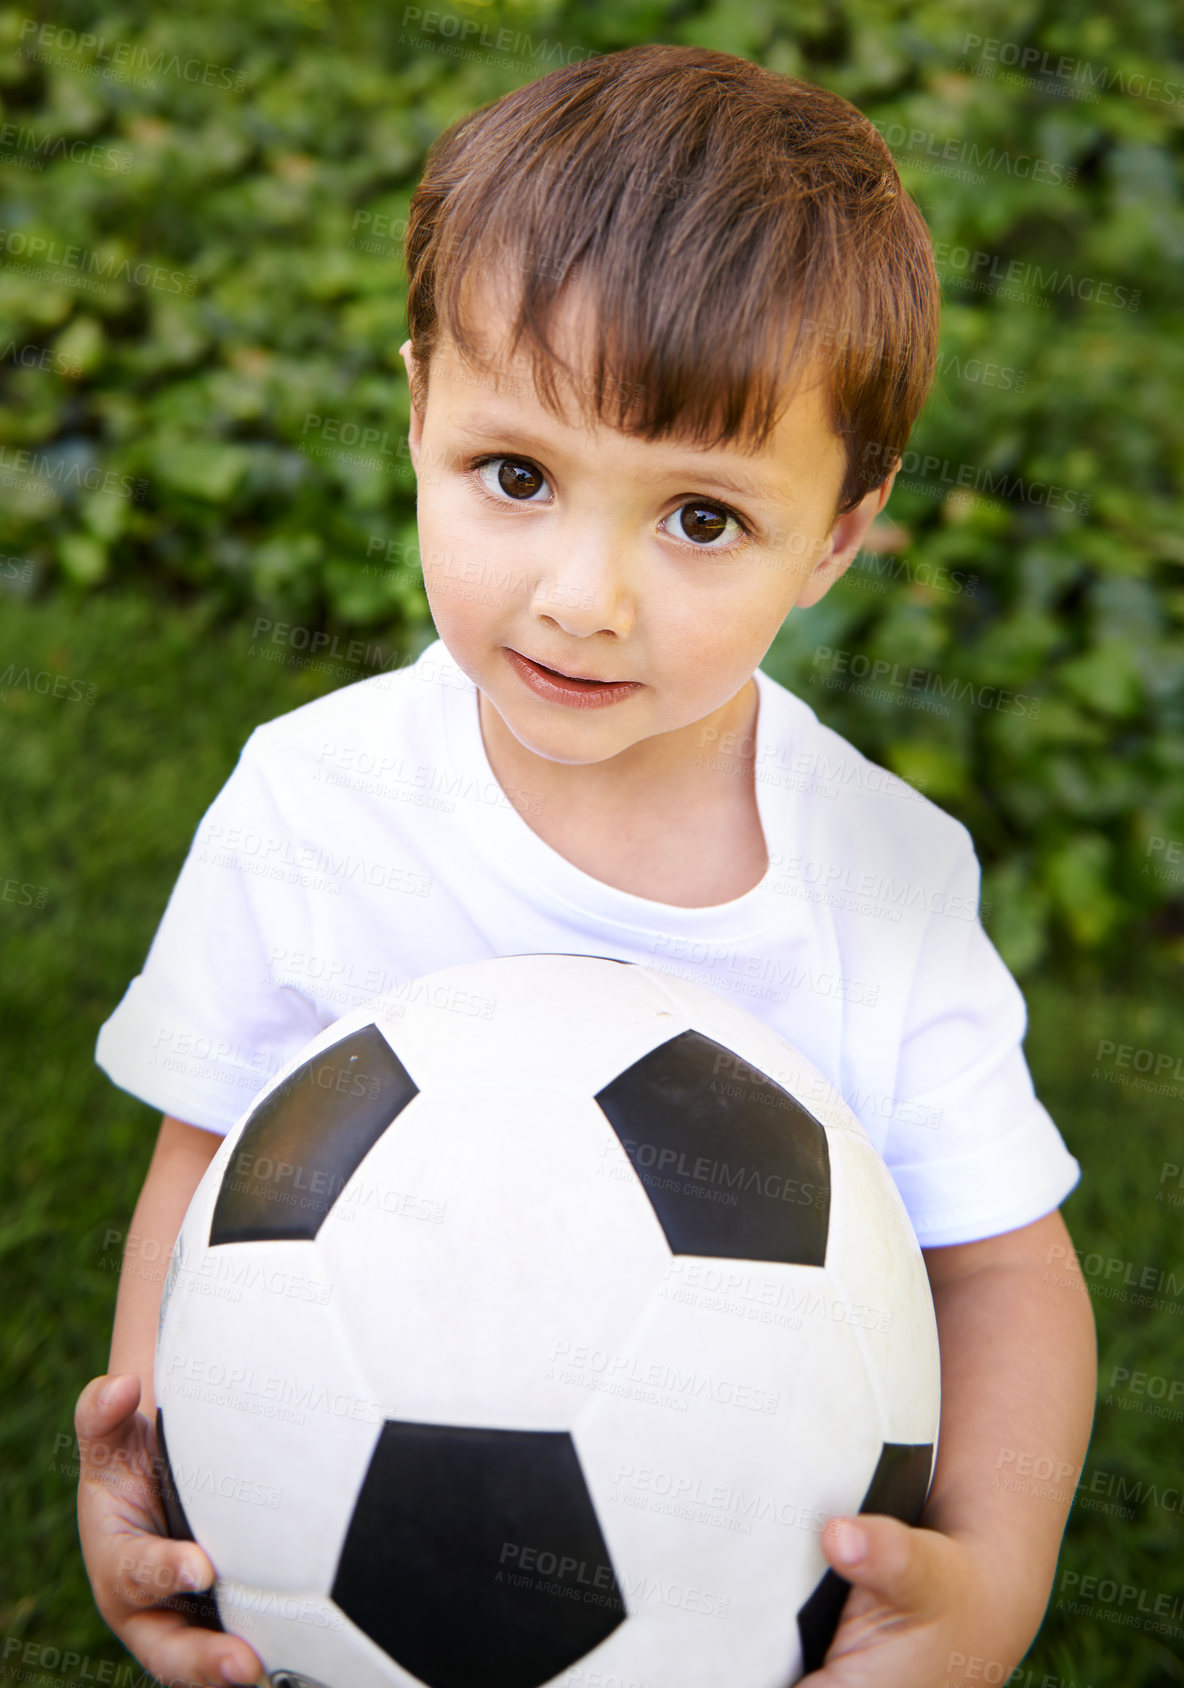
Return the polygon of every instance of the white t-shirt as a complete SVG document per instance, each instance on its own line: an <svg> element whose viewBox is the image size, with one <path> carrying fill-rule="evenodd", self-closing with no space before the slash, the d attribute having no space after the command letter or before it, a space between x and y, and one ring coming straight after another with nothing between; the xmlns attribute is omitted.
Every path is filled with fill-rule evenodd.
<svg viewBox="0 0 1184 1688"><path fill-rule="evenodd" d="M530 828L531 792L503 792L484 752L476 688L436 639L413 664L348 685L257 727L199 826L141 971L98 1034L95 1060L118 1086L179 1119L224 1135L271 1077L316 1033L375 994L408 992L420 975L457 963L516 953L590 953L641 963L730 995L796 1045L847 1100L891 1170L924 1247L976 1240L1027 1224L1057 1207L1081 1173L1033 1088L1021 1047L1027 1019L1023 996L978 922L979 868L967 828L821 724L807 704L758 669L759 706L755 731L756 800L771 861L762 882L741 897L702 909L671 906L610 887L568 862ZM476 996L456 1011L488 1014L491 1006ZM709 747L734 761L735 745Z"/></svg>

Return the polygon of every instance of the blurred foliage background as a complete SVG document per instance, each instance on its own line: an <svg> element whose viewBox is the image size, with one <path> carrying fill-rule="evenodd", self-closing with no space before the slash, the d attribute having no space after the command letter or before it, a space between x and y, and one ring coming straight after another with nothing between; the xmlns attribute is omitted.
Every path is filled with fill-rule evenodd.
<svg viewBox="0 0 1184 1688"><path fill-rule="evenodd" d="M1066 1213L1081 1252L1094 1251L1103 1384L1086 1500L1073 1509L1062 1566L1158 1593L1171 1589L1180 1439L1157 1394L1108 1389L1115 1367L1184 1387L1178 1224L1180 962L1184 946L1184 536L1178 481L1184 435L1180 136L1184 89L1178 8L1152 0L1121 20L1063 0L901 5L897 0L683 0L449 0L449 10L314 0L207 0L193 12L89 3L0 8L0 936L21 964L0 974L0 1042L12 1072L0 1110L12 1191L0 1210L1 1338L16 1385L1 1421L0 1633L128 1664L93 1608L74 1537L71 1416L78 1387L105 1364L119 1253L104 1240L130 1219L157 1121L94 1069L94 1036L141 963L196 825L255 724L414 652L434 636L419 575L404 368L403 222L427 144L455 118L569 59L652 40L706 44L836 89L877 123L932 230L944 292L941 370L875 539L821 605L789 618L764 665L870 756L900 772L969 825L984 864L988 930L1025 985L1036 1086L1087 1172ZM1184 1684L1181 1640L1058 1607L1055 1603L1017 1685ZM1106 1042L1178 1061L1158 1088L1094 1057ZM1111 1262L1177 1274L1149 1308L1110 1281ZM300 627L306 643L255 643L261 622Z"/></svg>

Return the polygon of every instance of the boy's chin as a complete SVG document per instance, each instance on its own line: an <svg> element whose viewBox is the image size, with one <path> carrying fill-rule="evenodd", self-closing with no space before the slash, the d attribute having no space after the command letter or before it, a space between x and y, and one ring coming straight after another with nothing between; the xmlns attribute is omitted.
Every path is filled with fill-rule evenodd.
<svg viewBox="0 0 1184 1688"><path fill-rule="evenodd" d="M552 730L542 730L537 724L515 719L514 712L503 713L499 711L506 728L522 748L547 761L571 766L592 765L609 760L627 750L639 740L639 735L624 733L618 728L615 732L602 723L578 715L574 722L558 722Z"/></svg>

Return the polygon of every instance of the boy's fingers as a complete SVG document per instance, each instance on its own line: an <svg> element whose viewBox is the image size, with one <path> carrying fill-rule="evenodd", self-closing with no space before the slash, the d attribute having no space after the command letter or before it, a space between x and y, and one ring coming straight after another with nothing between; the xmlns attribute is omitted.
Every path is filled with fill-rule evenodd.
<svg viewBox="0 0 1184 1688"><path fill-rule="evenodd" d="M210 1588L214 1580L213 1566L205 1553L194 1542L181 1543L165 1537L154 1539L145 1535L122 1537L115 1562L115 1593L130 1605L149 1605L170 1595Z"/></svg>
<svg viewBox="0 0 1184 1688"><path fill-rule="evenodd" d="M92 1379L81 1392L75 1407L74 1422L83 1467L92 1462L91 1447L100 1438L107 1438L117 1443L122 1441L139 1401L140 1383L135 1374L123 1374L114 1379L105 1375Z"/></svg>
<svg viewBox="0 0 1184 1688"><path fill-rule="evenodd" d="M148 1671L163 1684L204 1688L208 1684L217 1684L222 1688L230 1681L251 1685L264 1678L261 1663L248 1644L237 1637L194 1627L181 1612L162 1610L138 1614L128 1621L125 1642ZM229 1665L229 1674L223 1674L223 1664Z"/></svg>
<svg viewBox="0 0 1184 1688"><path fill-rule="evenodd" d="M75 1407L74 1422L79 1454L79 1499L81 1505L87 1489L97 1484L118 1487L142 1474L144 1463L142 1439L136 1434L135 1420L140 1388L139 1380L134 1374L119 1379L113 1388L107 1377L94 1378L82 1392Z"/></svg>
<svg viewBox="0 0 1184 1688"><path fill-rule="evenodd" d="M869 1514L831 1519L823 1530L822 1547L831 1566L854 1586L865 1589L899 1610L921 1614L941 1605L945 1569L941 1553L942 1539L931 1531L913 1528L887 1516Z"/></svg>

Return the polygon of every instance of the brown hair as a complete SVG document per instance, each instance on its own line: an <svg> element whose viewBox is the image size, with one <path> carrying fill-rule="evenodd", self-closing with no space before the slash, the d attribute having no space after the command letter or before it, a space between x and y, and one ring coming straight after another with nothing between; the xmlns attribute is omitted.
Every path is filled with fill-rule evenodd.
<svg viewBox="0 0 1184 1688"><path fill-rule="evenodd" d="M422 409L431 355L442 328L467 364L482 363L464 320L465 283L509 263L513 277L511 351L525 335L539 399L556 415L554 365L574 376L546 339L552 310L565 283L588 284L595 359L581 415L648 440L679 434L708 447L735 440L741 449L762 449L790 393L814 354L828 376L831 427L846 446L847 467L835 516L853 508L897 463L931 384L937 353L939 289L928 231L874 125L843 98L808 82L769 71L740 57L696 46L649 43L561 67L454 122L433 141L410 206L405 243L410 340L420 369L412 399Z"/></svg>

